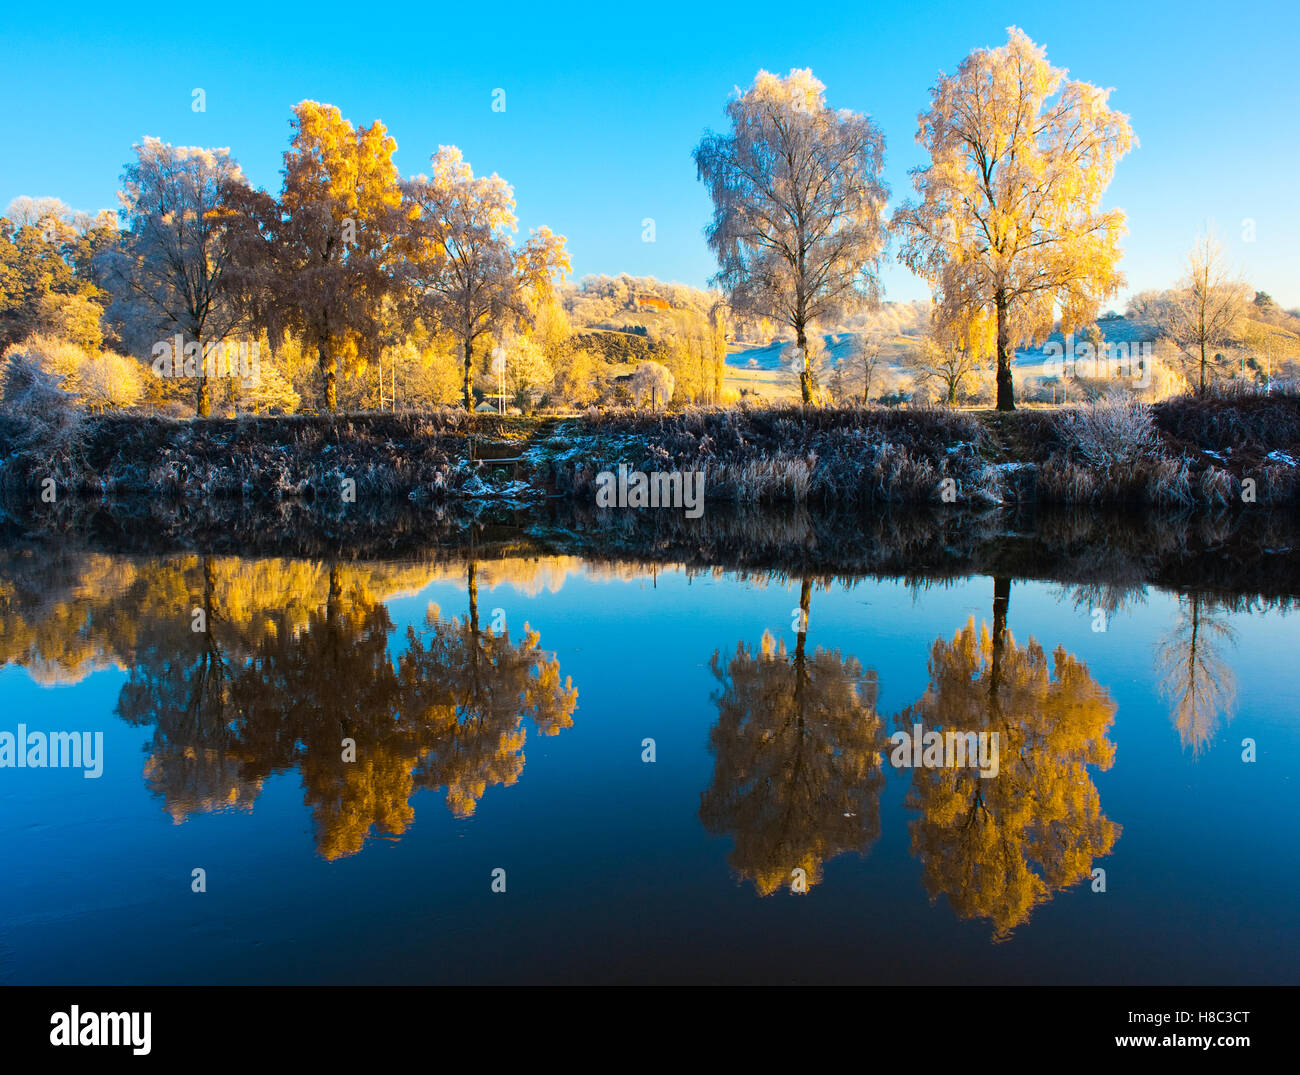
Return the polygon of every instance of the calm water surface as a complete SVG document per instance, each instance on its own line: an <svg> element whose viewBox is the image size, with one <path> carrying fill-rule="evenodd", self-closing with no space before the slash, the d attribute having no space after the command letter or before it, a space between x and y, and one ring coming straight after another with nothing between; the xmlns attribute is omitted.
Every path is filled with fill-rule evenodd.
<svg viewBox="0 0 1300 1075"><path fill-rule="evenodd" d="M0 768L0 982L13 983L237 983L530 982L1197 983L1300 982L1300 870L1295 821L1300 814L1297 617L1276 604L1138 588L1110 594L1006 577L926 583L701 571L663 565L527 557L436 563L363 563L189 556L143 557L31 548L0 552L0 729L103 732L103 776L88 780L79 769ZM1000 734L999 771L895 767L890 735L913 726ZM206 892L192 892L193 870L205 870Z"/></svg>

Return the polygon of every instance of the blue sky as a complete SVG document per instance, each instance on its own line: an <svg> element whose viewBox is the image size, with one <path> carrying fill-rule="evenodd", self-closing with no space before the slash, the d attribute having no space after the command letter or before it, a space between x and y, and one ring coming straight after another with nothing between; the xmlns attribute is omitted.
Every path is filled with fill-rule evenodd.
<svg viewBox="0 0 1300 1075"><path fill-rule="evenodd" d="M703 286L715 267L701 235L711 209L690 154L706 127L721 128L727 96L762 68L782 72L808 65L826 85L829 104L870 113L886 133L887 178L896 201L911 190L907 170L922 161L914 140L917 115L939 70L952 71L971 48L1002 44L1007 25L1019 25L1073 76L1113 88L1112 105L1130 116L1141 146L1121 161L1107 199L1130 218L1124 266L1131 290L1172 284L1189 242L1211 220L1249 281L1288 306L1300 306L1295 253L1300 247L1300 151L1295 108L1300 95L1300 17L1293 3L1214 4L1140 3L1071 5L950 3L850 4L512 4L487 1L476 5L312 5L297 9L267 4L20 7L5 20L0 85L7 143L0 165L0 206L19 194L58 196L77 209L116 208L117 182L132 145L148 134L175 143L230 147L253 183L277 190L291 104L306 97L334 103L355 123L381 118L398 142L397 164L404 175L424 171L439 144L458 144L477 172L497 172L514 184L522 230L545 223L568 237L576 274L630 272ZM928 293L892 256L883 274L887 299L911 300ZM191 111L193 88L206 92L206 112ZM642 242L642 220L655 220L655 243ZM505 112L491 110L493 90L505 89ZM1245 241L1246 219L1254 221L1254 242Z"/></svg>

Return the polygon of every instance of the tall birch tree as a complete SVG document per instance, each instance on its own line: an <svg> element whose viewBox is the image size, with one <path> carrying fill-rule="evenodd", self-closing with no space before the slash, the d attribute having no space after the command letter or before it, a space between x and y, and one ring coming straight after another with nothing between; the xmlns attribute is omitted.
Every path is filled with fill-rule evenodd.
<svg viewBox="0 0 1300 1075"><path fill-rule="evenodd" d="M972 51L953 76L941 75L931 91L931 108L919 116L918 142L929 152L929 163L911 172L919 200L904 202L892 220L903 242L899 260L931 283L945 319L974 326L982 321L996 337L998 410L1015 409L1011 364L1017 344L1045 339L1059 314L1063 332L1094 320L1102 302L1116 294L1124 279L1117 269L1125 218L1120 210L1101 211L1101 201L1118 161L1135 143L1127 117L1108 107L1109 90L1066 78L1067 71L1049 66L1044 50L1013 26L1004 47Z"/></svg>
<svg viewBox="0 0 1300 1075"><path fill-rule="evenodd" d="M421 175L402 183L407 215L405 230L406 268L419 305L458 340L463 360L463 404L471 411L475 347L479 341L521 321L530 321L539 296L570 269L564 239L543 226L518 247L512 240L517 227L513 189L500 175L476 176L458 148L443 145L431 159L432 177Z"/></svg>
<svg viewBox="0 0 1300 1075"><path fill-rule="evenodd" d="M829 108L824 99L825 86L807 69L795 69L785 78L760 70L751 88L727 104L731 132L706 134L693 153L698 175L709 190L715 212L705 235L721 266L714 279L736 312L779 322L793 329L803 368L799 372L803 402L814 400L815 377L809 360L808 327L829 322L879 299L878 262L886 240L882 216L889 192L881 178L884 155L884 136L867 115Z"/></svg>
<svg viewBox="0 0 1300 1075"><path fill-rule="evenodd" d="M232 234L225 207L233 189L244 186L243 175L228 150L173 146L148 136L136 148L136 159L125 167L121 194L122 242L102 252L100 264L115 298L111 314L157 336L176 331L197 348L200 359L196 364L196 415L206 418L211 412L211 396L206 359L212 346L227 338L243 322L243 307L235 295L230 274Z"/></svg>

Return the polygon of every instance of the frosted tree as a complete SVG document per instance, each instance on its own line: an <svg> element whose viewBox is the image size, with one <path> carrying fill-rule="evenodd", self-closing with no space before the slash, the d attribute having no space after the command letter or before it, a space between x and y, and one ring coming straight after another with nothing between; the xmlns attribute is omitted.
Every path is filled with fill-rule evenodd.
<svg viewBox="0 0 1300 1075"><path fill-rule="evenodd" d="M1101 302L1116 294L1124 279L1117 269L1125 217L1119 210L1101 211L1100 204L1117 162L1134 142L1128 119L1108 106L1109 91L1074 79L1048 64L1044 50L1013 26L1006 46L971 52L953 76L942 75L931 91L931 110L921 115L917 140L929 153L929 163L911 172L919 200L906 202L894 214L894 225L903 240L900 260L931 283L946 321L959 321L996 338L998 410L1015 409L1011 363L1017 344L1047 337L1059 312L1063 332L1095 320Z"/></svg>
<svg viewBox="0 0 1300 1075"><path fill-rule="evenodd" d="M883 340L880 334L873 332L860 332L853 336L850 342L847 354L843 361L848 375L847 383L852 385L855 393L861 386L861 401L864 405L869 402L874 374L882 363Z"/></svg>
<svg viewBox="0 0 1300 1075"><path fill-rule="evenodd" d="M706 237L721 266L714 279L738 314L774 320L793 329L801 355L808 356L808 326L832 321L878 300L880 290L876 271L886 238L881 216L889 193L881 177L884 137L867 115L827 107L823 85L806 68L782 77L760 70L751 88L728 103L729 134L707 133L693 153L699 176L708 189L715 209ZM803 401L814 399L814 372L806 364L800 376Z"/></svg>
<svg viewBox="0 0 1300 1075"><path fill-rule="evenodd" d="M1203 593L1193 592L1179 597L1178 618L1172 629L1157 642L1156 655L1160 692L1171 706L1173 718L1183 747L1198 756L1210 743L1222 723L1231 718L1236 708L1237 677L1222 652L1226 645L1236 645L1235 633L1225 612Z"/></svg>
<svg viewBox="0 0 1300 1075"><path fill-rule="evenodd" d="M57 197L37 197L22 195L11 200L3 215L19 227L26 226L38 227L47 222L68 222L72 216L72 210Z"/></svg>
<svg viewBox="0 0 1300 1075"><path fill-rule="evenodd" d="M633 375L633 393L639 407L648 404L653 408L664 406L671 400L675 386L675 380L671 372L662 364L651 361L644 361L639 364Z"/></svg>
<svg viewBox="0 0 1300 1075"><path fill-rule="evenodd" d="M808 338L806 348L800 348L797 343L790 342L783 346L780 353L782 375L780 379L783 384L796 384L801 392L806 381L811 387L811 398L805 398L805 402L824 402L828 399L835 399L835 389L845 387L843 373L837 380L835 385L831 384L836 367L832 362L830 352L822 335L814 335Z"/></svg>
<svg viewBox="0 0 1300 1075"><path fill-rule="evenodd" d="M948 406L955 406L961 394L968 389L981 368L978 356L965 348L951 337L943 334L936 334L922 339L909 357L907 364L919 384L936 386Z"/></svg>
<svg viewBox="0 0 1300 1075"><path fill-rule="evenodd" d="M422 309L457 338L463 353L463 403L471 411L474 350L479 339L501 331L504 326L530 320L529 300L570 269L563 238L542 227L517 249L511 240L517 227L512 187L498 175L476 177L456 146L442 146L432 159L432 177L418 176L402 185L407 214L406 236L408 273Z"/></svg>
<svg viewBox="0 0 1300 1075"><path fill-rule="evenodd" d="M1212 360L1211 352L1235 340L1244 332L1246 314L1251 300L1249 288L1227 266L1221 245L1209 231L1199 237L1187 257L1185 274L1180 286L1168 296L1168 302L1160 309L1158 322L1162 330L1180 350L1188 381L1196 383L1198 394L1205 395L1208 386L1207 377Z"/></svg>
<svg viewBox="0 0 1300 1075"><path fill-rule="evenodd" d="M244 320L241 305L236 299L229 271L232 235L224 207L232 187L244 184L240 169L227 150L173 146L148 136L135 149L137 159L126 166L120 196L125 230L120 244L104 252L100 261L115 299L113 311L120 318L160 335L176 332L206 356L210 346L227 338ZM196 363L196 414L210 415L211 395L204 362Z"/></svg>

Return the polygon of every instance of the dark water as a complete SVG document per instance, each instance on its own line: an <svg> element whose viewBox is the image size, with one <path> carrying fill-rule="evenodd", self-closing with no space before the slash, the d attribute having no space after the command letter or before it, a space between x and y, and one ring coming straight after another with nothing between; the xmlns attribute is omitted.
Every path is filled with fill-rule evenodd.
<svg viewBox="0 0 1300 1075"><path fill-rule="evenodd" d="M1154 585L1030 581L1013 572L900 577L716 568L502 550L396 562L100 552L62 542L0 549L0 730L103 732L102 776L71 768L0 768L0 982L9 983L754 982L973 983L1296 983L1300 936L1298 625L1287 598ZM999 773L893 765L891 733L914 727L1000 734ZM194 869L205 870L206 892L192 891Z"/></svg>

